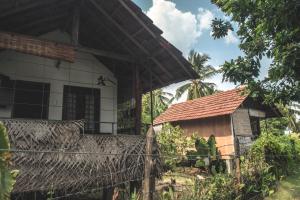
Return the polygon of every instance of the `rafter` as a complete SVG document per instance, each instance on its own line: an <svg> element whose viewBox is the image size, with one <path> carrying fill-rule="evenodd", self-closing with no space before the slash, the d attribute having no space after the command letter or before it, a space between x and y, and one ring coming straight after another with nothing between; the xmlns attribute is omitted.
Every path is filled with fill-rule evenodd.
<svg viewBox="0 0 300 200"><path fill-rule="evenodd" d="M102 13L107 19L123 33L129 39L138 47L146 54L150 57L151 56L149 51L143 46L134 38L118 23L100 6L94 1L96 0L90 0L90 2L94 5L96 9ZM154 58L151 58L156 65L170 78L172 78L172 76L164 66L162 66L158 60Z"/></svg>
<svg viewBox="0 0 300 200"><path fill-rule="evenodd" d="M59 1L56 0L54 1L49 0L45 1L40 0L38 1L34 1L34 3L23 5L25 6L18 6L4 12L0 13L0 18L3 18L11 15L15 15L23 11L25 11L29 9L33 9L42 6L46 6L53 4L54 2L58 2L57 3L56 5L60 5L65 4L70 2L69 0Z"/></svg>
<svg viewBox="0 0 300 200"><path fill-rule="evenodd" d="M140 19L140 17L138 17L136 13L132 11L132 9L128 7L128 5L123 1L125 0L118 0L119 3L134 17L138 22L141 25L146 29L148 33L150 33L152 37L158 41L159 41L159 39L155 33ZM194 78L192 74L186 68L177 57L174 53L167 48L166 48L168 53L169 53L183 69L191 78Z"/></svg>
<svg viewBox="0 0 300 200"><path fill-rule="evenodd" d="M72 22L72 28L71 32L72 40L73 45L76 45L77 46L79 42L79 35L80 19L80 4L82 3L78 4L80 3L76 4L75 3L74 7L72 15L73 15Z"/></svg>
<svg viewBox="0 0 300 200"><path fill-rule="evenodd" d="M81 52L88 53L98 56L106 57L129 62L134 62L134 59L130 56L116 53L108 51L95 49L91 48L81 47L76 47L76 50Z"/></svg>
<svg viewBox="0 0 300 200"><path fill-rule="evenodd" d="M29 23L26 23L20 26L18 26L13 30L17 32L18 32L29 28L40 24L44 24L44 23L59 19L60 18L67 16L67 13L63 13L59 14L52 16L48 18L43 18L36 21L33 21Z"/></svg>
<svg viewBox="0 0 300 200"><path fill-rule="evenodd" d="M142 28L138 30L132 34L131 35L132 37L136 37L137 36L145 30Z"/></svg>

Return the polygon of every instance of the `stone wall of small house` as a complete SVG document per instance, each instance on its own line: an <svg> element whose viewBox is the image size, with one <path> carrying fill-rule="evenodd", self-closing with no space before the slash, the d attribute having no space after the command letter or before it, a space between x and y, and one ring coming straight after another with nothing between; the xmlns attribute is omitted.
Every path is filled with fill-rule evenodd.
<svg viewBox="0 0 300 200"><path fill-rule="evenodd" d="M100 121L117 123L117 81L112 72L110 71L92 55L90 54L76 52L76 59L74 63L70 63L62 61L58 68L56 66L57 62L56 60L10 51L0 51L0 74L6 75L12 80L20 80L38 82L49 83L50 85L49 110L48 119L53 120L62 120L63 89L64 85L92 88L99 88L101 92L100 107ZM42 36L42 38L48 39L61 42L69 42L70 38L68 35L59 31L56 31ZM101 86L97 85L97 80L100 75L102 75L114 81L116 85L108 83L107 86ZM5 108L0 108L0 118L6 117L10 117L11 111L9 107ZM112 125L108 123L106 124L102 123L100 131L108 133L112 131ZM9 94L5 89L1 89L0 98ZM117 125L115 124L114 130L117 131Z"/></svg>
<svg viewBox="0 0 300 200"><path fill-rule="evenodd" d="M199 135L207 140L211 135L214 135L216 139L217 145L218 146L221 153L223 159L228 159L229 157L228 155L234 154L233 138L232 134L231 125L231 120L229 115L224 116L214 117L209 118L193 120L183 121L175 123L173 124L175 125L179 125L184 131L184 132L187 136L191 136L193 134Z"/></svg>

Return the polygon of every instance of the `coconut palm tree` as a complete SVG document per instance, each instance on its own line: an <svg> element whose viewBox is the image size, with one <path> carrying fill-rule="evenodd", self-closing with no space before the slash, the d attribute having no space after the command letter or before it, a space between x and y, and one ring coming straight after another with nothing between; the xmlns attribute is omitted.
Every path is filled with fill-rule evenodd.
<svg viewBox="0 0 300 200"><path fill-rule="evenodd" d="M204 54L200 54L196 52L193 50L191 50L188 57L189 62L191 63L194 70L198 73L199 77L198 79L191 80L187 83L180 87L176 90L175 98L178 99L187 91L188 92L187 99L188 100L189 100L205 96L212 94L216 91L215 87L217 86L213 83L208 82L204 81L205 79L209 78L218 73L218 70L217 70L210 65L206 64L206 63L210 58L208 55Z"/></svg>
<svg viewBox="0 0 300 200"><path fill-rule="evenodd" d="M164 91L161 89L157 89L152 92L153 98L153 117L155 118L165 111L173 100L174 99L172 94ZM151 114L150 107L150 93L146 93L148 94L143 95L142 104L143 105L142 112L142 118L144 123L151 123L151 119L150 118Z"/></svg>

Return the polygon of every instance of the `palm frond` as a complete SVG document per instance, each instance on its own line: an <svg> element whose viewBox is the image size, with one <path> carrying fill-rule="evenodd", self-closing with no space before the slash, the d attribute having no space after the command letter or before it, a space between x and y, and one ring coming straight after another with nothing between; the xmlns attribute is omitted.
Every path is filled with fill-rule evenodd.
<svg viewBox="0 0 300 200"><path fill-rule="evenodd" d="M191 83L188 83L184 85L179 87L180 88L177 88L175 96L176 99L178 99L182 96L184 92L186 92L191 85Z"/></svg>

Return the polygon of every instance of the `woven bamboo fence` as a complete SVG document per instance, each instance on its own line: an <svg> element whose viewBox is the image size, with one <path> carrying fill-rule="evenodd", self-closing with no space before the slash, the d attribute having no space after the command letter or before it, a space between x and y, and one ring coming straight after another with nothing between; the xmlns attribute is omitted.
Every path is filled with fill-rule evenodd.
<svg viewBox="0 0 300 200"><path fill-rule="evenodd" d="M142 178L144 172L145 144L146 140L144 136L122 135L89 135L80 133L84 125L83 121L60 121L30 120L1 120L7 128L11 144L12 158L12 168L20 170L13 192L17 193L39 191L62 190L70 192L83 191L91 189L107 187L128 181ZM155 174L159 176L161 167L159 157L154 157L155 169ZM156 147L153 153L159 153Z"/></svg>

